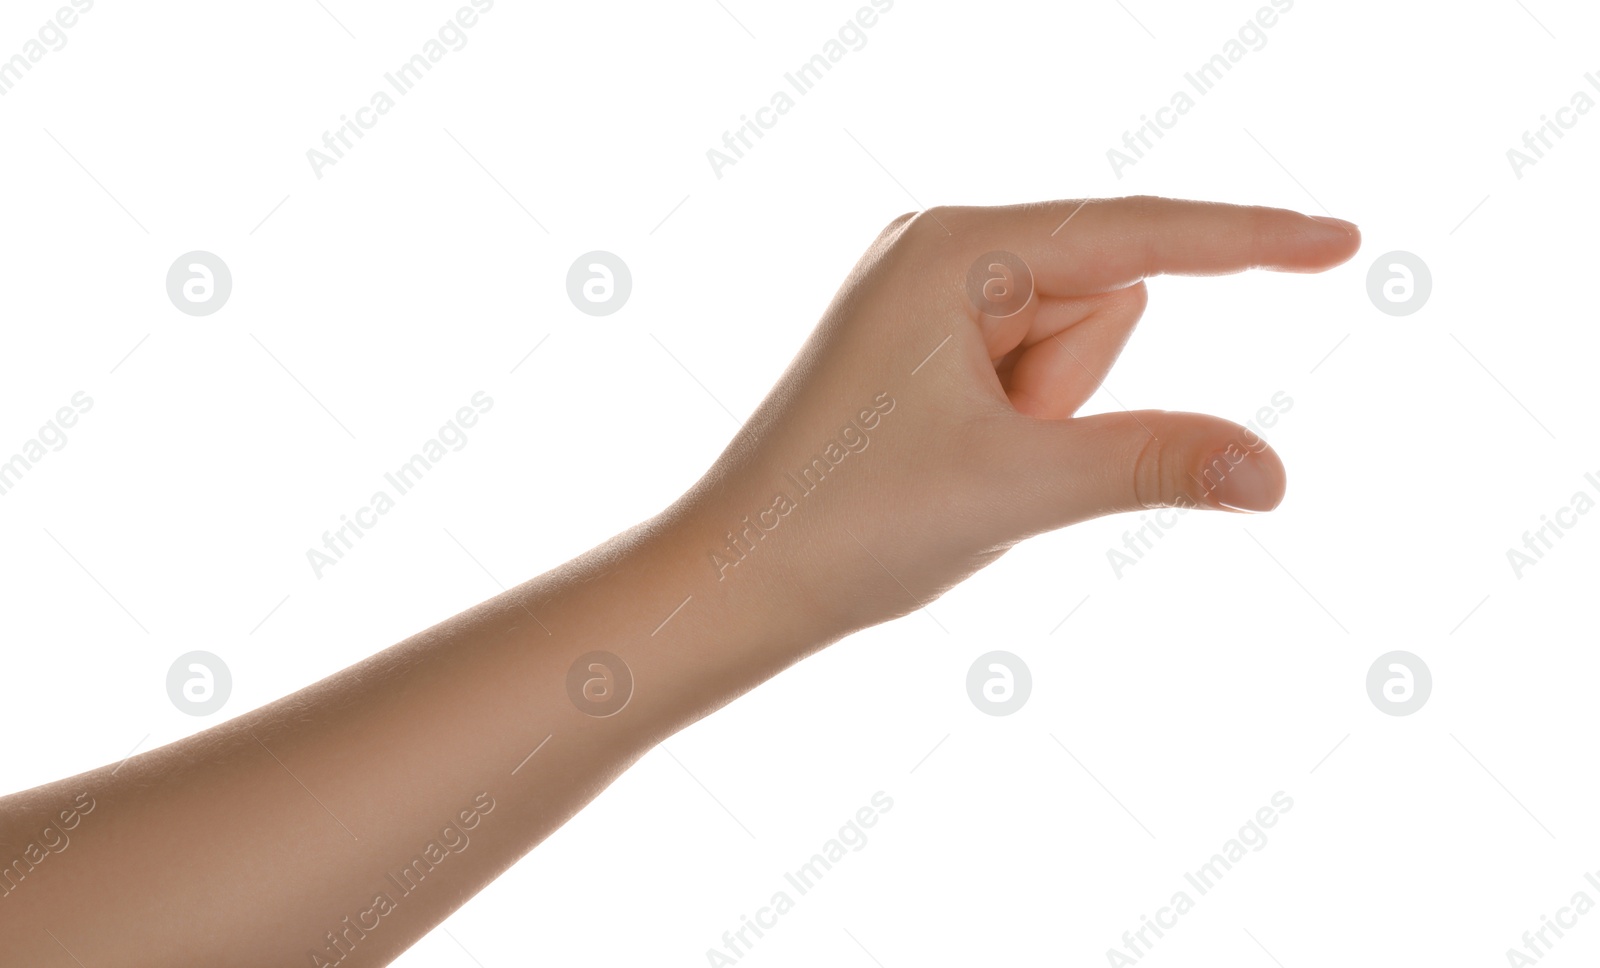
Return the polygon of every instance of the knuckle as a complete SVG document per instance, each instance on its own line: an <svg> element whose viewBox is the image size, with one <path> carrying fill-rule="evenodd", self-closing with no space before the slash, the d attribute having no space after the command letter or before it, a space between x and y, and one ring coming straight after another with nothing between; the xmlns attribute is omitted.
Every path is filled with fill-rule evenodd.
<svg viewBox="0 0 1600 968"><path fill-rule="evenodd" d="M889 222L880 233L880 237L891 237L897 234L911 221L916 217L918 213L913 211L904 213L898 216Z"/></svg>
<svg viewBox="0 0 1600 968"><path fill-rule="evenodd" d="M948 243L958 236L962 222L962 210L954 207L938 206L902 216L896 220L899 224L893 233L884 237L885 245L918 262L929 260L942 261L952 251Z"/></svg>
<svg viewBox="0 0 1600 968"><path fill-rule="evenodd" d="M1203 488L1190 473L1183 456L1163 444L1159 438L1151 435L1142 444L1133 464L1133 492L1135 501L1141 508L1184 507L1196 507L1203 503Z"/></svg>
<svg viewBox="0 0 1600 968"><path fill-rule="evenodd" d="M1163 506L1163 499L1166 489L1166 478L1164 450L1159 438L1151 435L1141 445L1133 464L1132 490L1136 504L1144 509Z"/></svg>
<svg viewBox="0 0 1600 968"><path fill-rule="evenodd" d="M1269 208L1250 208L1244 219L1244 229L1249 241L1249 250L1253 255L1252 262L1260 258L1262 253L1266 252L1276 224L1275 212Z"/></svg>
<svg viewBox="0 0 1600 968"><path fill-rule="evenodd" d="M1124 201L1131 215L1145 217L1155 214L1156 210L1163 200L1158 196L1147 194L1140 194L1126 197Z"/></svg>
<svg viewBox="0 0 1600 968"><path fill-rule="evenodd" d="M913 214L914 216L907 224L905 234L920 240L946 236L948 233L946 228L953 219L953 210L947 206L935 206Z"/></svg>

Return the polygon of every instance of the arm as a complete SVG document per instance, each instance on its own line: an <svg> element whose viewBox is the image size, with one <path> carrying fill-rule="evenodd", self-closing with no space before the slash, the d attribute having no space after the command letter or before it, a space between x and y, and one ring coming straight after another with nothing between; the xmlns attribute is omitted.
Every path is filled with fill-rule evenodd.
<svg viewBox="0 0 1600 968"><path fill-rule="evenodd" d="M787 372L704 478L663 513L574 560L275 703L156 751L0 800L0 865L0 925L0 948L16 963L121 966L386 964L550 834L655 744L839 637L920 608L1027 536L1116 511L1168 505L1270 510L1283 496L1283 466L1261 439L1220 418L1160 411L1072 417L1099 386L1145 305L1144 277L1161 272L1218 273L1259 266L1313 272L1349 259L1359 242L1353 226L1282 211L1141 198L978 209L943 208L895 220L870 247ZM996 249L1016 254L1025 274L970 295L968 274Z"/></svg>

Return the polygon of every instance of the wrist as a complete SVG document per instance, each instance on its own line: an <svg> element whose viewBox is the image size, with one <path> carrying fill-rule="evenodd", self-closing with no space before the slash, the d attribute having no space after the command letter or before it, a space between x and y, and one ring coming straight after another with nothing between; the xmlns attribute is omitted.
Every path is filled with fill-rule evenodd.
<svg viewBox="0 0 1600 968"><path fill-rule="evenodd" d="M829 592L833 577L818 543L768 496L765 500L682 501L650 522L647 556L656 571L681 592L676 601L692 597L677 618L689 617L706 634L742 643L736 648L778 661L794 662L853 632L841 601Z"/></svg>
<svg viewBox="0 0 1600 968"><path fill-rule="evenodd" d="M820 613L791 551L764 541L736 567L712 562L738 518L728 521L711 506L679 503L530 583L521 597L547 628L528 640L547 656L548 674L567 695L555 698L571 725L642 752L845 634ZM621 705L587 700L582 685L592 679L595 697L621 687L628 695Z"/></svg>

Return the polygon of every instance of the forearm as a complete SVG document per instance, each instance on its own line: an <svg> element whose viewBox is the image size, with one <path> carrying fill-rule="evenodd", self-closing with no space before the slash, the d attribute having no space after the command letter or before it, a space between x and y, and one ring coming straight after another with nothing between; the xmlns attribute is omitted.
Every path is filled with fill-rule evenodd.
<svg viewBox="0 0 1600 968"><path fill-rule="evenodd" d="M30 964L61 958L63 946L90 965L314 964L310 953L349 965L385 964L555 830L652 746L831 640L810 621L796 586L746 570L739 581L719 581L702 546L710 519L675 511L289 697L168 747L0 801L0 863L23 860L0 884L0 937L9 956ZM600 682L569 696L569 674L580 655L610 652L611 673L632 675L626 706L608 715ZM82 792L94 805L42 846L70 839L58 853L26 851Z"/></svg>

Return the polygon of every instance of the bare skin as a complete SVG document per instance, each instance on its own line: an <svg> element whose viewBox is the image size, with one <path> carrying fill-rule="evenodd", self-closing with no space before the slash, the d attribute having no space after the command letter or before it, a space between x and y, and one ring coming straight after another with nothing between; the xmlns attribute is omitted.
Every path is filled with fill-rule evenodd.
<svg viewBox="0 0 1600 968"><path fill-rule="evenodd" d="M1347 261L1360 245L1355 226L1286 211L1140 197L989 208L939 208L894 220L870 246L783 377L701 481L662 513L577 558L290 696L156 751L0 799L0 877L0 949L11 964L115 966L385 965L557 829L654 745L826 645L929 603L1026 537L1114 512L1169 506L1268 511L1284 496L1285 470L1274 452L1244 427L1212 416L1156 411L1073 417L1100 385L1146 305L1145 277L1165 273L1208 275L1260 268L1313 273ZM967 272L981 254L1015 252L1033 272L1033 292L1020 312L986 317L968 297Z"/></svg>

